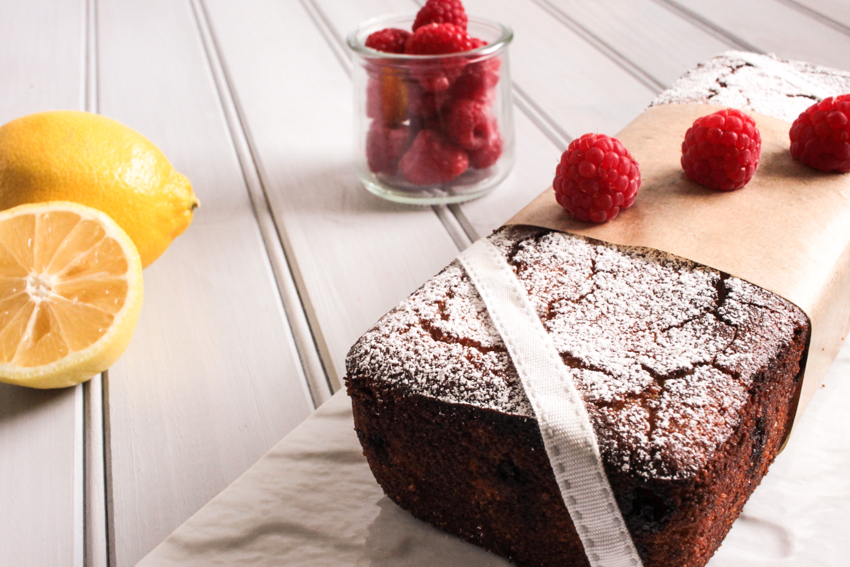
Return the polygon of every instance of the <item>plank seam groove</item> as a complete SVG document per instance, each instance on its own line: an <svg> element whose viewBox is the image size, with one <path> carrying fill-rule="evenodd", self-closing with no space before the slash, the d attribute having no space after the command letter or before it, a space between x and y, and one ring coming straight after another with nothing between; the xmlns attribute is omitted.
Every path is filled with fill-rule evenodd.
<svg viewBox="0 0 850 567"><path fill-rule="evenodd" d="M514 103L541 131L544 135L558 147L561 151L565 151L574 137L566 131L541 107L520 87L515 83L513 83L513 99Z"/></svg>
<svg viewBox="0 0 850 567"><path fill-rule="evenodd" d="M271 212L271 205L255 147L205 7L202 0L190 0L191 6L215 84L219 102L227 124L231 142L235 150L268 258L278 288L278 298L289 327L293 350L297 353L300 380L308 401L315 409L328 399L336 389L330 378L330 353L319 336L321 331L317 323L311 325L305 300L294 280L292 254L288 254L284 234Z"/></svg>
<svg viewBox="0 0 850 567"><path fill-rule="evenodd" d="M459 204L450 204L448 207L463 231L471 242L476 241L481 237L466 216Z"/></svg>
<svg viewBox="0 0 850 567"><path fill-rule="evenodd" d="M115 567L117 563L116 532L114 522L114 501L111 442L111 411L109 401L109 371L105 370L101 375L101 410L103 418L104 477L105 490L104 494L105 506L105 517L104 522L106 529L106 555L108 567Z"/></svg>
<svg viewBox="0 0 850 567"><path fill-rule="evenodd" d="M74 473L73 492L73 546L72 559L74 567L84 567L85 553L85 484L85 433L84 429L86 425L83 388L83 384L77 384L74 388L74 460L73 469Z"/></svg>
<svg viewBox="0 0 850 567"><path fill-rule="evenodd" d="M843 24L822 13L817 11L794 0L774 0L800 12L821 23L830 27L843 34L850 36L850 27Z"/></svg>
<svg viewBox="0 0 850 567"><path fill-rule="evenodd" d="M97 376L81 386L82 436L81 443L82 487L82 564L86 567L108 567L115 564L109 561L109 553L107 520L110 515L106 495L110 490L107 484L106 465L106 432L107 422L104 413L102 386L100 404L92 401L94 382L102 380L102 376ZM84 110L93 113L99 113L98 31L97 0L86 0L84 30Z"/></svg>
<svg viewBox="0 0 850 567"><path fill-rule="evenodd" d="M335 28L329 20L321 8L312 0L299 0L303 7L315 24L321 34L350 79L352 78L352 70L353 64L343 37Z"/></svg>
<svg viewBox="0 0 850 567"><path fill-rule="evenodd" d="M759 53L764 53L763 51L741 38L729 32L697 13L672 0L651 0L677 15L691 22L721 40L739 49Z"/></svg>
<svg viewBox="0 0 850 567"><path fill-rule="evenodd" d="M600 37L571 17L560 8L554 5L548 0L531 0L535 3L560 23L575 33L590 45L645 86L651 90L658 91L664 90L668 85L655 77L610 45Z"/></svg>
<svg viewBox="0 0 850 567"><path fill-rule="evenodd" d="M99 110L98 91L99 84L97 56L97 0L86 0L85 19L85 57L84 64L85 68L84 95L85 110L96 114Z"/></svg>
<svg viewBox="0 0 850 567"><path fill-rule="evenodd" d="M105 495L102 394L102 376L99 374L83 384L83 420L85 434L83 438L83 452L84 466L83 470L85 498L83 503L84 511L84 567L106 567L107 556Z"/></svg>
<svg viewBox="0 0 850 567"><path fill-rule="evenodd" d="M451 238L460 251L462 251L472 244L473 241L471 237L466 231L461 223L456 217L447 205L433 205L433 209Z"/></svg>

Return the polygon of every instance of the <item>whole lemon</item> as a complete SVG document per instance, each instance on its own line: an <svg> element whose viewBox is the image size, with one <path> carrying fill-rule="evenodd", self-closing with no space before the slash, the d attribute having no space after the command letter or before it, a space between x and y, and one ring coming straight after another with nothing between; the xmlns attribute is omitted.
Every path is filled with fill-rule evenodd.
<svg viewBox="0 0 850 567"><path fill-rule="evenodd" d="M154 144L137 132L107 117L79 111L49 111L21 117L0 127L0 211L22 204L55 201L70 201L92 207L108 214L130 237L138 250L144 268L162 254L172 241L188 227L199 204L188 179L174 169L166 157Z"/></svg>

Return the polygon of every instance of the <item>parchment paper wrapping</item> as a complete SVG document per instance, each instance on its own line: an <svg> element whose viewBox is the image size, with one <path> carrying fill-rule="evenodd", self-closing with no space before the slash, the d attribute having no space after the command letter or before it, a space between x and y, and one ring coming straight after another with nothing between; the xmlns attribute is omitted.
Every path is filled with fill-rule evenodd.
<svg viewBox="0 0 850 567"><path fill-rule="evenodd" d="M810 319L811 329L809 348L795 421L796 425L850 331L850 174L824 173L802 165L790 156L789 123L765 115L753 114L762 136L762 153L759 168L750 183L740 190L721 194L687 180L680 166L681 146L685 133L695 119L722 108L707 105L689 104L650 107L617 135L641 166L642 184L634 205L609 222L599 225L572 220L557 203L551 187L506 223L534 225L598 239L609 243L658 249L727 273L768 290L796 304Z"/></svg>

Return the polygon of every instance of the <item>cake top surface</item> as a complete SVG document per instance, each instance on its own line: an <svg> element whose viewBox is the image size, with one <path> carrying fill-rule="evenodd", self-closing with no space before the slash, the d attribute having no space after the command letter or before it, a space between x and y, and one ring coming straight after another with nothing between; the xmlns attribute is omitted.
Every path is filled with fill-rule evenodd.
<svg viewBox="0 0 850 567"><path fill-rule="evenodd" d="M613 246L559 232L513 226L495 233L490 240L501 250L521 281L586 403L604 454L617 468L650 478L684 478L695 474L732 432L754 379L806 324L804 315L793 305L748 283L658 251ZM534 417L509 355L478 293L459 263L455 261L378 322L351 350L347 362L349 377L367 375L385 387L456 403L470 404L511 414Z"/></svg>
<svg viewBox="0 0 850 567"><path fill-rule="evenodd" d="M783 60L774 56L738 51L730 51L712 58L686 73L652 102L652 106L675 103L696 103L711 104L755 112L792 122L808 107L824 98L850 92L850 73L809 63Z"/></svg>

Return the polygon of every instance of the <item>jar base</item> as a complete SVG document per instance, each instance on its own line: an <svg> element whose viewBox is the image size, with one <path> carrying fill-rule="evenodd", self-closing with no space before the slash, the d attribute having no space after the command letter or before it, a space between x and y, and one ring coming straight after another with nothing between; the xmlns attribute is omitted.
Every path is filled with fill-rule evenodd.
<svg viewBox="0 0 850 567"><path fill-rule="evenodd" d="M358 172L358 179L367 190L375 195L390 201L405 204L421 205L425 206L445 204L456 204L476 199L485 196L495 189L508 175L510 168L500 167L501 171L493 176L483 175L485 181L481 181L468 185L460 185L455 182L430 186L415 186L411 185L402 187L388 184L381 180L380 176L370 173Z"/></svg>

